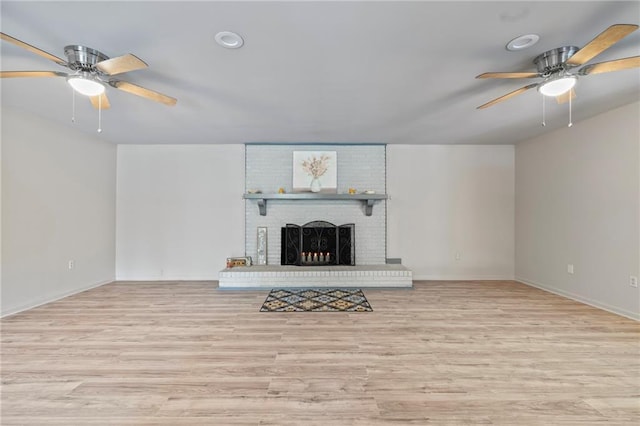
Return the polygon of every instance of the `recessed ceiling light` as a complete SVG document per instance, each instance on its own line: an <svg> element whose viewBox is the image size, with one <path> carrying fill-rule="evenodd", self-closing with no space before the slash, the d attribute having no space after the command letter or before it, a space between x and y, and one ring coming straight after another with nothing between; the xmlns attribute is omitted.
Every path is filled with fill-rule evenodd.
<svg viewBox="0 0 640 426"><path fill-rule="evenodd" d="M227 31L223 31L215 34L215 39L218 44L226 48L232 49L236 49L241 47L244 42L241 36L233 32Z"/></svg>
<svg viewBox="0 0 640 426"><path fill-rule="evenodd" d="M539 41L539 36L536 34L527 34L515 38L507 43L506 49L510 51L517 51L525 49L534 45Z"/></svg>

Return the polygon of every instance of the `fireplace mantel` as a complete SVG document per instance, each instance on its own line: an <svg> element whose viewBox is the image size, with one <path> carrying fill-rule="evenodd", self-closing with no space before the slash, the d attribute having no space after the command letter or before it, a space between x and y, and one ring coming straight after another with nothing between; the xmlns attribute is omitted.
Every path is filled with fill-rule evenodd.
<svg viewBox="0 0 640 426"><path fill-rule="evenodd" d="M267 200L297 200L301 201L318 200L355 200L364 202L365 206L365 216L371 216L374 203L378 200L385 200L388 198L387 194L343 194L309 193L287 193L283 194L279 193L266 194L258 193L245 193L242 198L247 199L257 200L260 216L267 216Z"/></svg>

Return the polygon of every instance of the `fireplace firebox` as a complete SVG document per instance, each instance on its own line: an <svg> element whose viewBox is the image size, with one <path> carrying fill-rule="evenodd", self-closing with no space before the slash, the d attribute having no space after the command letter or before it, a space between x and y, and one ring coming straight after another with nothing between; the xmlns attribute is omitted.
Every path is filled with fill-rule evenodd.
<svg viewBox="0 0 640 426"><path fill-rule="evenodd" d="M289 224L281 228L281 265L311 266L334 265L355 265L355 224L347 224L338 226L325 221L315 221L302 225Z"/></svg>

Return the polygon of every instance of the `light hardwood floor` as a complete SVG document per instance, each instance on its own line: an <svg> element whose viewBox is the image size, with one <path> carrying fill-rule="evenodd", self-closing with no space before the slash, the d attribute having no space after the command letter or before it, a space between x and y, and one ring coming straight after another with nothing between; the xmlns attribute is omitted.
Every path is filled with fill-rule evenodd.
<svg viewBox="0 0 640 426"><path fill-rule="evenodd" d="M119 281L1 320L2 425L150 425L454 425L477 424L522 425L637 425L640 420L640 324L636 322L514 282L417 282L413 290L364 290L375 312L367 313L258 313L267 291L218 291L215 282L129 283Z"/></svg>

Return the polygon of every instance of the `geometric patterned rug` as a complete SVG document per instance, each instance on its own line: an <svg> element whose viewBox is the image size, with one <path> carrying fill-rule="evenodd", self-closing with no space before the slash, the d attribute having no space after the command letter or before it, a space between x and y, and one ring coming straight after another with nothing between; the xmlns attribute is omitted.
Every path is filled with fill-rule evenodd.
<svg viewBox="0 0 640 426"><path fill-rule="evenodd" d="M349 312L370 312L372 309L361 289L349 288L287 288L285 289L272 289L261 308L259 312L326 312L330 311Z"/></svg>

